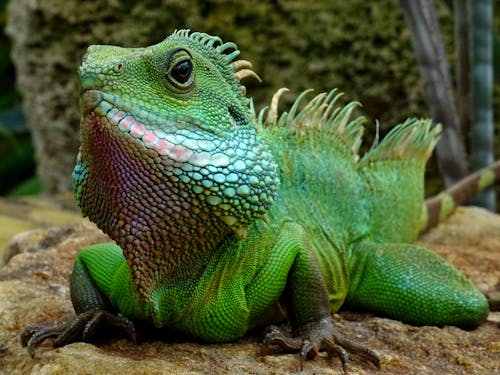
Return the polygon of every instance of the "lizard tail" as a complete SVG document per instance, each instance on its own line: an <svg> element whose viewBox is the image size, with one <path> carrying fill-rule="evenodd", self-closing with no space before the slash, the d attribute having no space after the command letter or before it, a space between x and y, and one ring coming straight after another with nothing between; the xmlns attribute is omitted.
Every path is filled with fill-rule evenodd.
<svg viewBox="0 0 500 375"><path fill-rule="evenodd" d="M424 206L424 218L421 233L425 232L450 216L457 206L462 205L478 193L493 185L496 181L500 180L500 160L464 178L446 190L426 200Z"/></svg>

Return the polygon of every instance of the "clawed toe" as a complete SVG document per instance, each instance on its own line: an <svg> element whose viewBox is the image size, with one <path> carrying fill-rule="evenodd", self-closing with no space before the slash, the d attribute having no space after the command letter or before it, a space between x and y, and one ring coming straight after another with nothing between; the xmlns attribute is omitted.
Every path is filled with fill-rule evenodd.
<svg viewBox="0 0 500 375"><path fill-rule="evenodd" d="M37 346L47 339L54 338L53 347L59 347L77 341L81 340L89 343L102 326L110 326L118 328L128 336L132 341L137 342L137 336L133 322L121 315L116 315L104 310L88 310L78 315L71 320L63 324L53 325L29 326L25 330L21 335L21 342L22 346L27 348L32 357Z"/></svg>
<svg viewBox="0 0 500 375"><path fill-rule="evenodd" d="M294 331L293 336L287 333L279 327L273 326L269 327L264 336L262 353L267 354L269 347L276 346L289 353L300 353L301 363L301 370L305 359L314 359L320 351L325 351L331 356L335 356L339 358L345 372L349 361L349 352L362 357L373 364L380 369L380 359L377 353L371 349L344 337L336 331L331 318L326 318L316 322L305 324Z"/></svg>
<svg viewBox="0 0 500 375"><path fill-rule="evenodd" d="M281 328L276 326L271 326L267 328L264 336L262 350L262 354L266 355L270 347L276 346L280 348L286 352L298 352L302 346L302 342L303 340L299 337L293 337Z"/></svg>
<svg viewBox="0 0 500 375"><path fill-rule="evenodd" d="M21 344L23 347L27 347L29 354L33 357L35 352L35 348L40 344L47 339L52 338L58 337L61 333L63 329L63 325L42 325L38 326L28 326L25 330L21 335Z"/></svg>

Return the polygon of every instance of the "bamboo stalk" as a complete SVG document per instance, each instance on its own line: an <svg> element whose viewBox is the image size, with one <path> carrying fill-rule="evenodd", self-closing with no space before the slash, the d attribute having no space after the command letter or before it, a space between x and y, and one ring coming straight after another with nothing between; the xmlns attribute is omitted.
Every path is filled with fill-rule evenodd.
<svg viewBox="0 0 500 375"><path fill-rule="evenodd" d="M493 84L493 44L492 35L493 7L492 0L477 0L471 1L472 19L472 81L471 85L472 91L472 116L471 139L471 166L474 171L493 163L494 159L493 153L494 131L492 102ZM495 193L492 188L478 195L473 203L495 211Z"/></svg>
<svg viewBox="0 0 500 375"><path fill-rule="evenodd" d="M467 171L465 147L460 136L460 131L448 64L440 35L439 27L436 20L434 7L431 0L400 0L400 4L410 31L413 46L420 69L427 101L433 121L442 124L443 130L441 139L437 146L438 165L446 186L448 187L465 176Z"/></svg>

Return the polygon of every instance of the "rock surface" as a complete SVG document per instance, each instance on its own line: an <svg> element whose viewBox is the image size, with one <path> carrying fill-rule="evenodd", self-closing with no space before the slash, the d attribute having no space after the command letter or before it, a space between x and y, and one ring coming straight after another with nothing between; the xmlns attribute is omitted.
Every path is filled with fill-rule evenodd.
<svg viewBox="0 0 500 375"><path fill-rule="evenodd" d="M201 344L193 342L163 341L143 335L143 341L139 346L121 338L105 339L96 345L77 343L53 350L47 343L38 348L33 359L20 344L19 335L28 324L67 320L73 313L69 298L68 279L75 254L90 243L106 241L106 237L91 224L86 222L78 225L69 225L35 231L17 236L9 245L17 249L4 267L0 269L0 374L214 374L290 374L300 372L300 363L296 355L272 355L260 356L259 335L245 337L235 343L219 344ZM341 332L370 346L383 355L383 367L379 370L353 356L349 374L494 374L500 372L500 336L498 313L491 313L487 322L474 331L465 331L455 327L417 327L363 313L343 312L335 316ZM500 273L500 216L475 208L461 208L448 221L424 236L419 243L434 249L470 277L483 292L493 295L498 292ZM315 360L305 362L302 374L342 374L339 359L321 356Z"/></svg>
<svg viewBox="0 0 500 375"><path fill-rule="evenodd" d="M6 259L19 250L15 246L7 246L12 237L16 234L39 228L48 228L57 225L82 222L81 214L74 201L73 197L69 195L63 195L51 198L42 196L17 198L4 198L0 197L0 267L4 264ZM9 253L4 254L4 250L8 247Z"/></svg>

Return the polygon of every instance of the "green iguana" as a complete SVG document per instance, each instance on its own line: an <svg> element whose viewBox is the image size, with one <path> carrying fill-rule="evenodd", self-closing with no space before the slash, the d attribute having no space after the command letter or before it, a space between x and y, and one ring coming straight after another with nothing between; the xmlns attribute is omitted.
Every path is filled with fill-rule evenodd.
<svg viewBox="0 0 500 375"><path fill-rule="evenodd" d="M454 325L470 329L484 322L489 311L486 299L463 275L433 252L412 244L427 222L423 194L423 168L438 139L439 129L426 120L409 120L393 129L381 142L360 158L358 151L363 130L361 118L350 119L356 102L339 109L336 105L339 95L335 90L318 95L299 110L307 92L302 93L288 112L278 116L277 108L282 89L274 96L267 117L263 111L257 116L239 80L255 74L249 61L235 59L240 54L236 45L206 34L181 29L159 44L144 48L122 48L111 46L90 46L81 65L81 147L73 175L75 196L83 212L116 242L93 245L78 253L71 278L71 298L77 317L63 325L28 327L22 336L22 343L31 351L46 338L55 337L54 346L90 339L104 325L118 326L135 339L134 321L145 321L210 343L237 339L249 330L289 319L294 330L291 335L272 325L264 336L264 347L279 346L290 352L299 352L302 358L312 358L322 349L339 356L344 366L351 351L380 366L379 354L339 334L330 315L343 305L372 311L415 325Z"/></svg>

